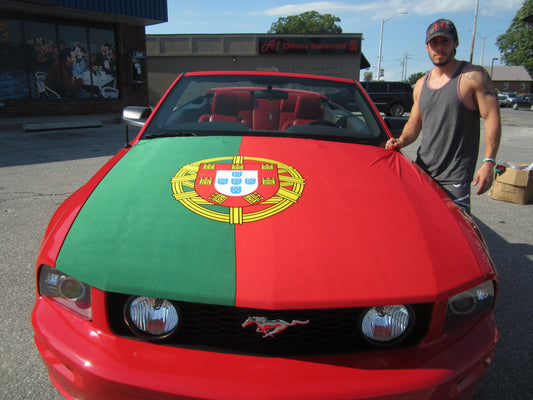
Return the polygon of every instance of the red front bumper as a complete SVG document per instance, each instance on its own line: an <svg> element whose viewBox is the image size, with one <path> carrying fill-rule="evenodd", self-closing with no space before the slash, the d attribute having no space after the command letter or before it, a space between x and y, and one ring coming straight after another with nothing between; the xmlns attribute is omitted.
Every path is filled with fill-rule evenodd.
<svg viewBox="0 0 533 400"><path fill-rule="evenodd" d="M38 298L32 317L36 343L55 386L67 399L117 399L124 400L212 398L223 399L381 399L470 399L481 376L490 363L497 338L496 325L491 314L467 330L447 336L442 343L428 347L418 346L411 348L359 354L288 358L251 356L187 349L153 344L119 337L93 329L92 324L73 315L46 299Z"/></svg>

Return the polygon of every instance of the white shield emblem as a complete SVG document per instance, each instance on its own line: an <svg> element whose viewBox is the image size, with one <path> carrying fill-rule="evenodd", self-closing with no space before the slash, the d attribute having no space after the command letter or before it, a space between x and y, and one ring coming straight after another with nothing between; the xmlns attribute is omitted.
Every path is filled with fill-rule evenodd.
<svg viewBox="0 0 533 400"><path fill-rule="evenodd" d="M257 190L258 186L258 170L217 170L216 173L215 184L215 188L218 192L227 196L245 196Z"/></svg>

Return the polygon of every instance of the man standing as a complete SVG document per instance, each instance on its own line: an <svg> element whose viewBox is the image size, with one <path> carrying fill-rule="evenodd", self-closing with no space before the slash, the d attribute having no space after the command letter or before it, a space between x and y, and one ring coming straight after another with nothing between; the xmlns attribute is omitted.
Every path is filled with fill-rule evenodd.
<svg viewBox="0 0 533 400"><path fill-rule="evenodd" d="M435 67L416 83L413 94L414 103L408 120L399 139L390 139L385 146L389 149L399 149L414 142L422 130L421 144L417 152L416 162L433 178L460 207L470 213L470 184L478 185L477 194L482 194L490 188L493 180L495 161L501 137L500 111L496 92L486 70L482 67L454 59L459 42L456 29L452 21L440 19L430 25L426 32L426 49ZM476 174L475 168L479 151L480 133L480 115L483 119L485 131L485 145L483 162Z"/></svg>

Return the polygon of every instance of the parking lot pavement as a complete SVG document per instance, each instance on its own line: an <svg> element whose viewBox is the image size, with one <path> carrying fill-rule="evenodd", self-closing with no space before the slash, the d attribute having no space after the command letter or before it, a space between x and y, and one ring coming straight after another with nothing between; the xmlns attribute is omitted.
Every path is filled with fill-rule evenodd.
<svg viewBox="0 0 533 400"><path fill-rule="evenodd" d="M491 199L489 193L477 196L473 189L472 202L472 213L484 236L499 274L499 289L495 310L500 336L493 363L484 376L473 400L499 400L503 399L524 400L533 399L533 389L530 383L530 375L533 368L533 358L531 349L533 345L533 321L524 310L533 310L533 299L530 293L533 281L533 204L521 205ZM512 109L501 109L502 125L502 139L497 158L497 163L510 162L519 162L529 164L533 162L533 112ZM404 149L404 153L413 159L416 153L416 143ZM483 157L483 133L482 135L478 168Z"/></svg>
<svg viewBox="0 0 533 400"><path fill-rule="evenodd" d="M124 143L124 127L118 124L104 124L99 128L91 128L24 133L20 124L15 128L0 128L0 225L2 229L2 239L0 243L0 306L1 313L0 326L0 361L0 399L58 400L63 398L52 385L33 342L30 316L35 297L35 262L45 228L55 209L74 191L91 177Z"/></svg>
<svg viewBox="0 0 533 400"><path fill-rule="evenodd" d="M52 386L33 342L30 316L35 297L34 265L45 228L55 209L74 191L85 182L114 154L124 145L124 127L115 123L104 123L101 127L25 133L20 127L0 127L0 225L3 229L0 244L0 336L0 399L23 400L59 400L63 398ZM500 339L494 360L476 393L474 400L533 399L530 377L533 368L532 345L533 322L528 313L533 309L533 300L530 294L533 280L533 204L521 205L494 200L486 194L472 197L473 214L485 237L500 277L496 314L500 332ZM533 113L504 109L502 113L503 135L498 161L533 162ZM405 149L406 156L413 155L417 147L413 145Z"/></svg>

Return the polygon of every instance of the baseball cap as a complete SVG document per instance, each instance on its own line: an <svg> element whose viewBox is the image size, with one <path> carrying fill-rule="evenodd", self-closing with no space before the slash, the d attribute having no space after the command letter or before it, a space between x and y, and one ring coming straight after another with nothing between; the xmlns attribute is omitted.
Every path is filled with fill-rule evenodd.
<svg viewBox="0 0 533 400"><path fill-rule="evenodd" d="M458 40L457 31L453 22L445 19L439 19L428 26L426 33L426 44L432 39L438 36L442 36L447 38L451 40Z"/></svg>

